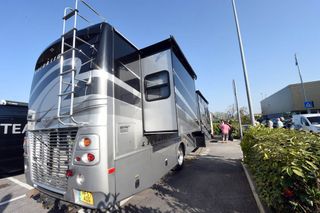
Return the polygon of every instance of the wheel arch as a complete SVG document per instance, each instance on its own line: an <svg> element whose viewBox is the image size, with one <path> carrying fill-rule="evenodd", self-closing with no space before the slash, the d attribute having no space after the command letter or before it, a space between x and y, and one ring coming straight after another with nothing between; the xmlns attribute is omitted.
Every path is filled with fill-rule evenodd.
<svg viewBox="0 0 320 213"><path fill-rule="evenodd" d="M184 157L186 154L186 146L184 142L181 142L178 147L178 149L181 145L183 151Z"/></svg>

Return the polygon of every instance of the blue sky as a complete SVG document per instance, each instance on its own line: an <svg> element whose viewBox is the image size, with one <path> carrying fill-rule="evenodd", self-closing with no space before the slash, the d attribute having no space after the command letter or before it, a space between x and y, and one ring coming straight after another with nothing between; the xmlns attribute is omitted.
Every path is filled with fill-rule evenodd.
<svg viewBox="0 0 320 213"><path fill-rule="evenodd" d="M232 9L231 0L94 0L86 0L93 6L114 26L132 42L140 48L147 46L173 35L176 39L198 76L196 87L201 90L209 101L211 111L225 111L228 106L234 103L232 87L232 79L236 80L238 87L240 106L247 106L246 96L241 61ZM260 102L262 98L270 95L289 84L300 82L294 62L294 53L297 53L304 80L311 81L320 80L320 0L267 0L263 1L251 0L237 0L238 13L247 62L254 112L260 112ZM0 89L0 99L5 99L21 101L28 101L35 62L42 51L53 41L61 35L63 10L67 6L73 6L74 0L58 0L52 1L36 0L30 1L2 0L0 11L1 28L0 41L1 78ZM95 22L99 22L91 14L84 14Z"/></svg>

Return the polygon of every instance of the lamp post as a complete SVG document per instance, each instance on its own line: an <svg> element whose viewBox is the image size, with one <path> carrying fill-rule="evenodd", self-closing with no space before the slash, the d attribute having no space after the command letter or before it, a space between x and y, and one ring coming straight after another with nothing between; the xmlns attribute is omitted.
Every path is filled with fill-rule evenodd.
<svg viewBox="0 0 320 213"><path fill-rule="evenodd" d="M295 55L295 64L297 67L301 83L301 86L302 92L304 96L304 102L307 102L307 98L304 86L304 83L302 78L301 71L299 66L298 61L296 54ZM307 109L307 113L310 113L311 112L309 108Z"/></svg>
<svg viewBox="0 0 320 213"><path fill-rule="evenodd" d="M235 2L236 1L232 0L232 3L234 15L237 31L240 50L242 62L243 71L245 83L247 96L249 112L250 116L251 123L254 127L255 123L255 120L254 115L252 110L251 97L249 82L247 71L245 58L242 41L241 35L240 28L238 20L236 8Z"/></svg>
<svg viewBox="0 0 320 213"><path fill-rule="evenodd" d="M240 138L242 141L243 136L243 132L242 127L241 118L238 102L237 92L236 83L234 79L233 82L233 86L235 99L235 103L237 111L238 117L237 115L239 124L240 132Z"/></svg>

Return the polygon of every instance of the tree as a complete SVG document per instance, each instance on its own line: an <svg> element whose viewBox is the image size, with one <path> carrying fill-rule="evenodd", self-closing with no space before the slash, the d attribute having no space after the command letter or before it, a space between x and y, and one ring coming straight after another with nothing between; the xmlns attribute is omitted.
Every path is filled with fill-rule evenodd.
<svg viewBox="0 0 320 213"><path fill-rule="evenodd" d="M234 104L230 105L229 105L226 111L227 117L227 119L231 119L235 118L236 112L236 108Z"/></svg>
<svg viewBox="0 0 320 213"><path fill-rule="evenodd" d="M227 118L227 114L224 112L214 112L213 114L215 121L216 119L221 120L226 120Z"/></svg>
<svg viewBox="0 0 320 213"><path fill-rule="evenodd" d="M242 107L238 110L240 111L240 115L243 116L249 115L247 107Z"/></svg>
<svg viewBox="0 0 320 213"><path fill-rule="evenodd" d="M242 124L249 124L251 123L249 113L247 107L242 107L238 110L240 111L241 120Z"/></svg>

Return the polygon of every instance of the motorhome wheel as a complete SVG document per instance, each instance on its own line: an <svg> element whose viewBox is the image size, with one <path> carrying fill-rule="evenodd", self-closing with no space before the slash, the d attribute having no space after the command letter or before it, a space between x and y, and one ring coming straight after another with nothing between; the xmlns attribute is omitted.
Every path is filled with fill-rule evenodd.
<svg viewBox="0 0 320 213"><path fill-rule="evenodd" d="M176 171L181 170L183 168L184 162L184 151L182 145L180 145L177 152L177 164L175 168L172 170Z"/></svg>

